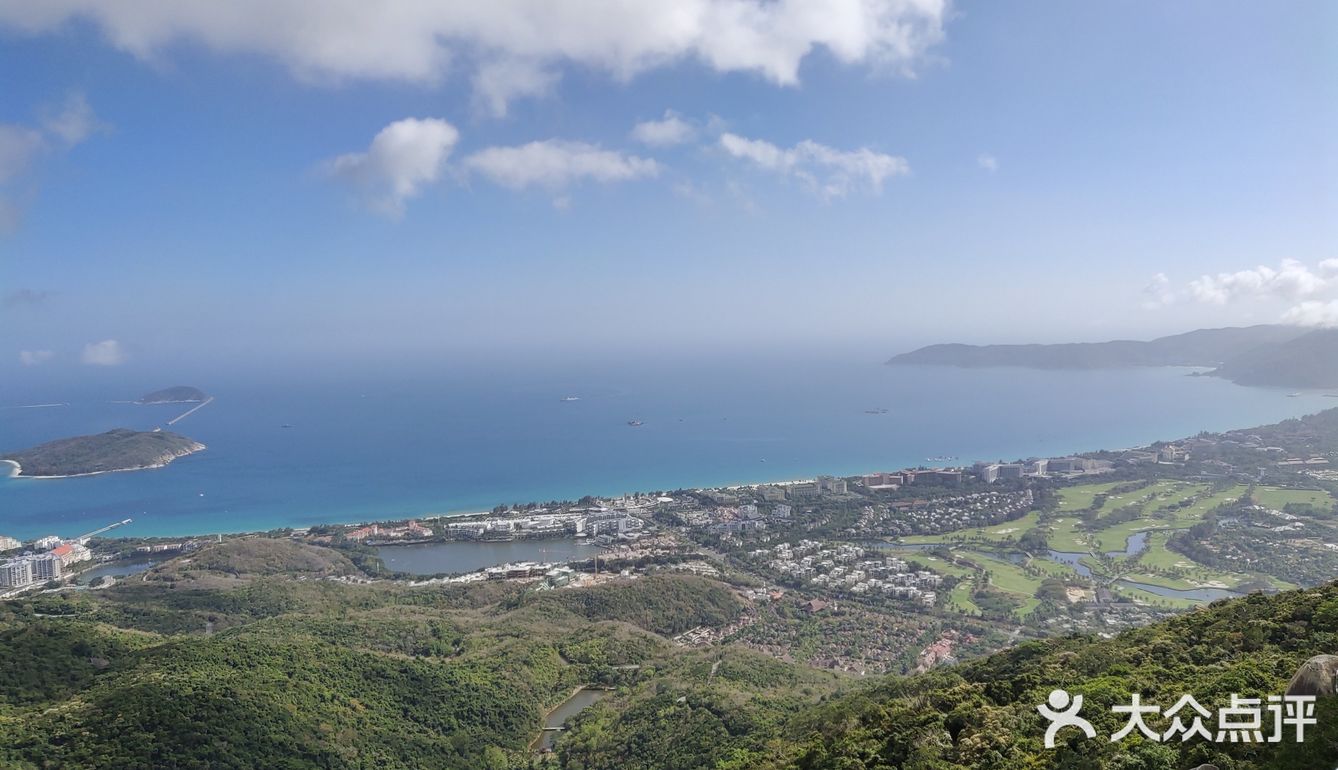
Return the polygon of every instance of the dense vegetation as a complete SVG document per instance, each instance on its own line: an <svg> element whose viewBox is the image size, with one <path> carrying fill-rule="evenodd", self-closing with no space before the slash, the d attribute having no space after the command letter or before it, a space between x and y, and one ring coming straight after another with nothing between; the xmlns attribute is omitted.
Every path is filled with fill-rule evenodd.
<svg viewBox="0 0 1338 770"><path fill-rule="evenodd" d="M211 546L108 589L48 594L0 605L0 766L27 768L505 768L527 766L543 713L582 684L626 685L646 672L673 671L678 652L661 634L737 617L740 603L725 585L695 577L655 576L582 590L535 593L525 586L501 583L420 587L314 578L345 573L350 564L337 552L291 541L252 538Z"/></svg>
<svg viewBox="0 0 1338 770"><path fill-rule="evenodd" d="M1131 692L1165 708L1187 693L1211 709L1226 704L1232 692L1250 698L1282 693L1300 664L1315 654L1338 650L1338 585L1226 602L1109 639L1077 637L1027 643L986 659L909 678L889 678L859 692L838 697L785 718L762 698L727 701L722 691L671 683L644 686L582 717L578 727L558 744L566 768L585 770L713 767L812 770L983 768L1119 768L1123 770L1187 770L1205 762L1225 769L1330 770L1338 760L1338 698L1321 699L1317 727L1308 728L1306 743L1256 744L1209 743L1199 739L1161 743L1135 738L1112 743L1109 739L1125 722L1110 706L1128 703ZM1044 721L1035 710L1057 686L1085 696L1084 714L1098 730L1096 739L1085 739L1075 730L1065 731L1055 750L1043 748ZM674 742L656 741L656 735L673 735Z"/></svg>
<svg viewBox="0 0 1338 770"><path fill-rule="evenodd" d="M22 476L60 476L154 467L168 463L177 458L201 450L204 446L182 435L165 431L142 432L119 428L104 433L56 440L29 449L0 456L0 460L9 460L20 464Z"/></svg>
<svg viewBox="0 0 1338 770"><path fill-rule="evenodd" d="M736 621L744 607L729 586L708 579L660 574L588 588L541 591L510 583L419 587L338 579L351 566L337 552L287 540L250 538L212 546L108 589L42 595L0 605L0 766L22 768L530 768L647 770L1032 768L1176 770L1211 761L1225 770L1326 767L1319 760L1338 757L1338 709L1330 698L1304 745L1110 742L1105 737L1123 725L1109 709L1139 691L1147 702L1169 705L1185 692L1214 708L1234 692L1248 697L1280 693L1301 661L1338 648L1338 585L1224 603L1109 639L1077 637L1031 642L988 658L915 676L856 681L731 645L694 649L675 648L664 635ZM1034 709L1055 686L1083 694L1100 739L1086 740L1071 730L1053 751L1042 748L1043 722ZM617 686L617 693L584 712L547 757L530 751L544 713L582 684Z"/></svg>

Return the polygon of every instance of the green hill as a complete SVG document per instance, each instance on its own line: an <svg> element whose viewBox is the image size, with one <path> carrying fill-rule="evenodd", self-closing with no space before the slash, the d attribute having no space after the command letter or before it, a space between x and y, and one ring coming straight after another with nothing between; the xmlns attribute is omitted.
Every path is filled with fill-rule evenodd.
<svg viewBox="0 0 1338 770"><path fill-rule="evenodd" d="M197 388L189 386L175 386L152 392L141 397L137 403L144 404L167 403L195 403L203 401L208 398L207 394Z"/></svg>
<svg viewBox="0 0 1338 770"><path fill-rule="evenodd" d="M1316 331L1274 346L1267 346L1233 357L1212 373L1241 384L1301 388L1338 388L1338 329L1326 329Z"/></svg>
<svg viewBox="0 0 1338 770"><path fill-rule="evenodd" d="M886 678L863 689L802 710L783 722L762 722L757 704L730 700L726 691L701 684L646 685L586 716L558 745L566 766L594 770L651 770L689 768L781 770L941 770L945 768L1187 770L1207 762L1225 770L1331 770L1338 762L1338 697L1320 699L1317 727L1307 728L1305 743L1215 743L1198 739L1163 743L1136 738L1115 742L1108 740L1126 721L1110 707L1129 703L1131 693L1141 693L1143 701L1166 708L1188 693L1211 711L1228 703L1231 693L1260 698L1284 693L1293 674L1313 655L1338 651L1338 583L1319 588L1225 602L1112 638L1074 637L1027 643L987 658L918 676ZM1061 733L1058 747L1046 750L1042 741L1047 723L1035 710L1056 687L1085 697L1082 715L1093 723L1098 735L1090 740L1073 728ZM635 748L665 732L685 736L656 757ZM1147 719L1161 731L1169 721L1158 716Z"/></svg>
<svg viewBox="0 0 1338 770"><path fill-rule="evenodd" d="M1213 367L1212 374L1243 385L1301 388L1338 388L1338 329L1308 331L1298 327L1263 325L1250 327L1200 330L1146 341L1121 340L1096 343L990 345L936 344L895 356L887 362L892 365L937 365L976 368L1009 366L1042 369L1088 369L1154 366L1180 366Z"/></svg>
<svg viewBox="0 0 1338 770"><path fill-rule="evenodd" d="M37 477L64 476L161 467L180 457L205 449L204 445L176 433L161 431L142 432L119 428L104 433L56 440L29 449L0 456L0 460L7 460L18 464L21 468L19 475Z"/></svg>
<svg viewBox="0 0 1338 770"><path fill-rule="evenodd" d="M918 364L966 367L987 367L1010 366L1045 369L1084 369L1147 366L1185 366L1216 367L1240 355L1265 347L1280 345L1304 335L1306 330L1297 327L1269 325L1239 328L1204 329L1147 341L1120 340L1094 343L983 345L945 344L932 345L893 357L888 363L894 365Z"/></svg>
<svg viewBox="0 0 1338 770"><path fill-rule="evenodd" d="M711 579L665 574L548 592L509 582L420 586L329 579L356 574L340 553L317 545L250 538L207 547L107 589L39 595L0 604L0 768L467 768L471 770L783 770L944 770L948 768L1186 770L1208 761L1225 770L1331 769L1338 754L1338 699L1324 699L1304 745L1108 741L1123 723L1109 709L1139 691L1147 702L1167 706L1186 693L1213 709L1235 692L1250 698L1281 694L1300 665L1314 654L1338 650L1338 585L1225 602L1112 638L1071 637L1028 643L984 659L913 676L860 680L785 662L728 644L700 649L677 647L666 636L698 625L724 629L746 610L733 588ZM530 751L545 713L580 685L616 685L616 692L580 714L549 756ZM1097 740L1066 730L1056 750L1042 747L1045 723L1034 709L1058 686L1084 696Z"/></svg>

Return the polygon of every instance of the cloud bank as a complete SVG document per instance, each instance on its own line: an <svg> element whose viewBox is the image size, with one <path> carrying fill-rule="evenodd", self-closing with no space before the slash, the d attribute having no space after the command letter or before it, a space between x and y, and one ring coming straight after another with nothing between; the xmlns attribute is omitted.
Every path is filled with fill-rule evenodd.
<svg viewBox="0 0 1338 770"><path fill-rule="evenodd" d="M1338 327L1338 259L1325 259L1312 267L1296 259L1283 259L1277 268L1264 265L1249 269L1203 276L1189 282L1183 291L1175 292L1165 274L1159 273L1144 291L1144 307L1151 309L1173 304L1183 298L1201 303L1221 306L1247 302L1285 303L1286 307L1279 319L1282 323L1315 327Z"/></svg>
<svg viewBox="0 0 1338 770"><path fill-rule="evenodd" d="M575 64L625 80L647 70L688 60L720 73L748 72L780 85L798 84L801 62L820 48L840 62L912 77L930 49L943 40L950 0L565 0L494 0L485 3L399 0L377 3L342 0L324 3L316 14L307 0L136 0L130 3L101 0L0 0L0 26L32 35L55 33L79 21L91 24L115 47L145 60L161 57L174 45L189 41L218 52L255 54L278 60L301 80L388 79L433 84L454 68L473 73L474 86L495 112L511 98L551 87L562 64Z"/></svg>

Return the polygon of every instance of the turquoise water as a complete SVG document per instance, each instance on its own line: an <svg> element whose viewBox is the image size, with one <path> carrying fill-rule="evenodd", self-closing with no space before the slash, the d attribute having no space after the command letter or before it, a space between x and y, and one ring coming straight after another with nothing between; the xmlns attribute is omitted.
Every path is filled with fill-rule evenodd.
<svg viewBox="0 0 1338 770"><path fill-rule="evenodd" d="M150 429L189 407L110 403L178 382L200 386L218 398L173 428L208 445L208 450L156 470L67 479L0 479L0 534L25 538L50 533L71 536L132 516L124 535L176 535L240 531L487 509L497 504L839 474L921 465L928 457L955 456L962 461L1054 455L1270 422L1334 406L1317 393L1289 399L1284 391L1246 388L1172 369L1078 372L885 366L873 361L826 361L804 352L791 359L625 362L579 368L507 366L419 371L308 372L260 377L227 374L141 378L126 373L55 384L7 385L0 395L0 451L119 426ZM15 406L68 401L68 406L28 409Z"/></svg>

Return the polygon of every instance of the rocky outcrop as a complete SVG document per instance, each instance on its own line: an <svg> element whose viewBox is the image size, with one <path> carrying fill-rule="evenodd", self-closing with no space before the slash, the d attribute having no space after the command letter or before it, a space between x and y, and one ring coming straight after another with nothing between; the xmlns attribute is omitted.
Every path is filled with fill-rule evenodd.
<svg viewBox="0 0 1338 770"><path fill-rule="evenodd" d="M1338 655L1319 655L1308 660L1301 666L1290 682L1286 691L1286 695L1307 695L1320 697L1338 695Z"/></svg>

